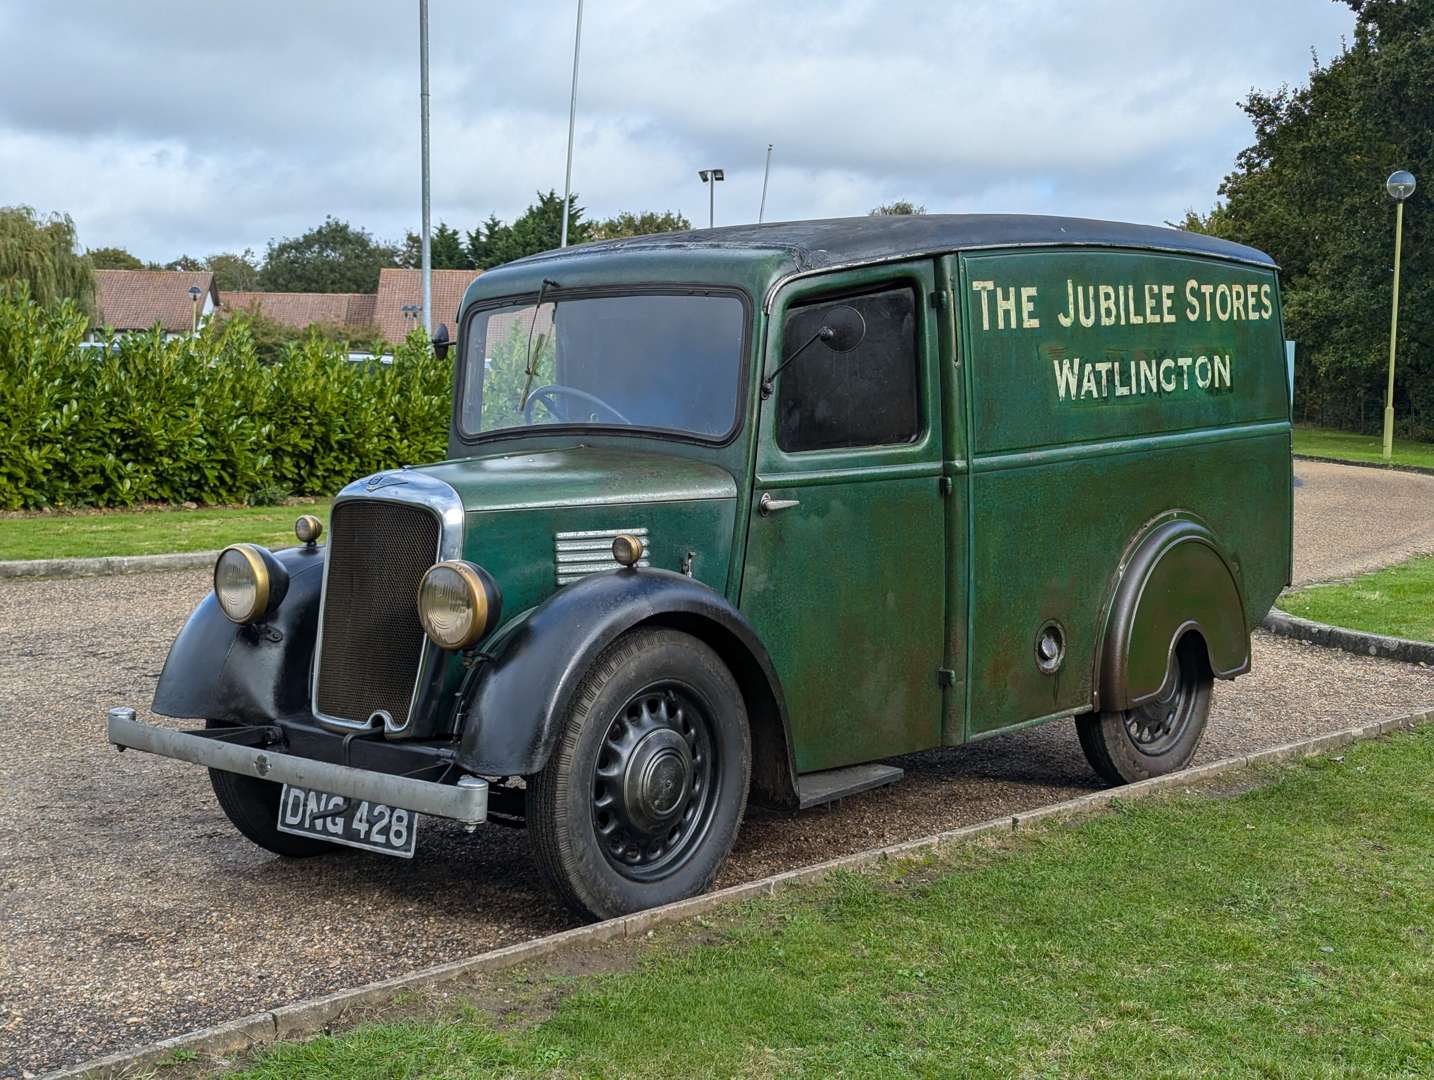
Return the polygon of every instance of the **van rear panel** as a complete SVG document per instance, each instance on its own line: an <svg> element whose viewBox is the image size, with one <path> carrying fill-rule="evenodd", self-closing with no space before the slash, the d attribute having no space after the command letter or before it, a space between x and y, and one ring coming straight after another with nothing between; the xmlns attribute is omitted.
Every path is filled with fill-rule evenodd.
<svg viewBox="0 0 1434 1080"><path fill-rule="evenodd" d="M1257 625L1289 576L1291 509L1289 402L1277 284L1272 269L1216 259L1110 249L971 254L961 258L961 356L967 385L970 479L969 698L966 737L1092 705L1105 612L1123 555L1152 519L1174 510L1200 518L1214 533L1231 563L1245 600L1247 625ZM1033 652L1038 631L1047 620L1057 620L1066 632L1067 660L1054 676L1039 672Z"/></svg>

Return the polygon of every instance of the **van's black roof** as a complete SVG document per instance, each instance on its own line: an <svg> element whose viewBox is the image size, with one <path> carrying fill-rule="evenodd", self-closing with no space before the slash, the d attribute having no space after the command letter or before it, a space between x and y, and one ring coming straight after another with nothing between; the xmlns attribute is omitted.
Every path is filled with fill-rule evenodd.
<svg viewBox="0 0 1434 1080"><path fill-rule="evenodd" d="M1070 245L1148 249L1213 256L1273 267L1273 259L1256 249L1194 232L1136 224L1051 216L990 214L926 214L841 218L743 225L658 234L592 243L530 256L518 264L589 253L694 249L772 250L786 253L797 271L879 262L943 252L987 248Z"/></svg>

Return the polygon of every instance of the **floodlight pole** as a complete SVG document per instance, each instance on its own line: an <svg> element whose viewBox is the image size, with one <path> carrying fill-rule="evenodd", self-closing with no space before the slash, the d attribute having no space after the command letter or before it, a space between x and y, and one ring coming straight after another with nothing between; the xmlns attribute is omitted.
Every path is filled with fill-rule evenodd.
<svg viewBox="0 0 1434 1080"><path fill-rule="evenodd" d="M432 339L431 290L432 276L430 230L430 138L428 12L428 0L419 0L420 80L421 120L421 203L421 252L422 312L426 336Z"/></svg>
<svg viewBox="0 0 1434 1080"><path fill-rule="evenodd" d="M566 159L565 181L560 242L560 247L567 247L570 210L573 149L581 35L583 0L578 0L575 35Z"/></svg>
<svg viewBox="0 0 1434 1080"><path fill-rule="evenodd" d="M773 145L769 143L767 150L764 171L758 222L762 223L764 219L765 205L767 196L768 182Z"/></svg>

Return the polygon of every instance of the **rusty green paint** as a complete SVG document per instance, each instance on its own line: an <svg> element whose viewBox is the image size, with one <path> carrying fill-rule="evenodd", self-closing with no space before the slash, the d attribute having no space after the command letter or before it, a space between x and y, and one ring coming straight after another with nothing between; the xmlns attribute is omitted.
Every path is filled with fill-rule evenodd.
<svg viewBox="0 0 1434 1080"><path fill-rule="evenodd" d="M1290 445L1278 295L1272 269L1214 258L1143 251L1047 248L924 255L894 262L813 272L777 246L675 245L570 254L487 272L469 289L463 312L503 296L534 295L545 276L573 289L673 284L737 288L749 297L752 323L745 363L745 417L738 434L723 446L595 431L576 438L547 431L475 443L451 436L451 461L430 468L460 491L469 512L465 554L489 568L504 589L506 616L515 618L554 591L552 536L558 530L648 527L653 565L675 569L694 551L693 575L739 605L765 640L784 685L801 772L972 739L1096 705L1101 648L1122 563L1144 530L1174 510L1206 523L1235 577L1248 625L1258 620L1288 578L1290 553ZM783 455L758 391L762 372L776 365L783 311L800 298L894 280L911 281L921 297L922 436L905 446ZM1149 363L1171 357L1211 355L1230 356L1230 386L1149 390ZM1189 279L1253 296L1262 318L1165 321L1167 311L1183 311ZM1111 326L1061 326L1068 281L1124 287ZM1107 364L1102 394L1060 398L1057 369L1076 356ZM1035 632L1053 618L1066 630L1067 660L1056 675L1041 675L1034 662ZM1175 607L1202 603L1203 590L1159 588L1167 607L1146 609L1137 625L1167 625ZM978 281L1013 292L1008 326L991 329L993 295L983 322ZM800 504L764 518L755 507L764 491ZM1143 373L1146 393L1118 392ZM1149 649L1137 659L1148 682Z"/></svg>

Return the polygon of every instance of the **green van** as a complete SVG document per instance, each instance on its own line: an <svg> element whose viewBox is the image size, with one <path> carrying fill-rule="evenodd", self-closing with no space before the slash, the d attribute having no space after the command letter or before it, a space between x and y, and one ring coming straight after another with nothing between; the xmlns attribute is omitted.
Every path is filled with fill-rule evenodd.
<svg viewBox="0 0 1434 1080"><path fill-rule="evenodd" d="M1187 766L1205 729L1213 683L1249 670L1250 635L1290 577L1292 518L1290 415L1276 266L1262 253L1195 233L1049 216L929 216L743 226L590 244L524 259L479 276L459 310L449 460L365 476L337 495L323 546L317 519L300 518L296 548L230 547L217 560L214 587L177 638L158 684L154 712L205 722L191 733L139 722L130 708L110 710L109 741L207 766L220 804L242 834L279 855L308 856L346 845L412 856L421 815L526 826L538 864L566 903L599 919L690 896L708 887L732 845L748 800L797 810L900 778L883 759L1070 718L1093 768L1110 783L1130 782Z"/></svg>

